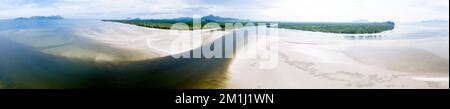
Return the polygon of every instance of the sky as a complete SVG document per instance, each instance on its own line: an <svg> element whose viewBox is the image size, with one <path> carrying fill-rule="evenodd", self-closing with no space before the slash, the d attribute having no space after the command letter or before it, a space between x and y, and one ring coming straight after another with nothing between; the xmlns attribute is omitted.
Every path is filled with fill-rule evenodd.
<svg viewBox="0 0 450 109"><path fill-rule="evenodd" d="M138 18L166 18L187 17L195 15L207 15L211 14L226 17L231 17L243 19L278 21L294 21L317 22L346 22L363 19L371 21L383 21L410 22L428 20L449 20L449 0L0 0L0 19L9 19L19 17L60 15L66 18L75 19L115 19Z"/></svg>

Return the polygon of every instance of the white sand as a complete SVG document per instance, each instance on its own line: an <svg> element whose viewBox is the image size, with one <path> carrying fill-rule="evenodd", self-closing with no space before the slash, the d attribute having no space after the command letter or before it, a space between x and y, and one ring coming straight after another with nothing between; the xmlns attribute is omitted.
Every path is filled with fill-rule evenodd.
<svg viewBox="0 0 450 109"><path fill-rule="evenodd" d="M317 33L284 29L280 31L279 51L279 65L274 69L266 70L258 69L258 59L235 59L230 69L229 81L228 88L272 88L305 89L354 88L423 88L427 88L449 89L449 78L449 62L448 58L449 40L448 36L420 39L378 40L344 40L337 38L325 37L323 33ZM237 55L245 55L241 53Z"/></svg>
<svg viewBox="0 0 450 109"><path fill-rule="evenodd" d="M142 27L131 25L112 22L92 21L85 20L83 21L64 21L62 25L51 26L47 28L17 29L9 30L11 31L4 30L6 36L15 41L40 50L50 54L72 58L87 59L93 59L96 61L136 61L162 57L169 55L169 48L172 41L181 36L171 34L171 30L155 29ZM220 37L225 33L221 31L202 31L202 41L206 43L214 40ZM178 31L180 34L189 35L193 33L190 31ZM194 46L192 47L177 51L175 52L183 52L200 46Z"/></svg>
<svg viewBox="0 0 450 109"><path fill-rule="evenodd" d="M449 88L448 74L449 57L448 52L449 46L449 41L448 36L416 39L367 40L345 40L338 35L292 30L280 29L279 54L279 65L274 69L269 70L259 69L257 59L234 59L229 71L227 84L227 88L321 88L422 88ZM111 23L111 27L98 29L92 28L82 28L78 29L80 36L104 45L115 48L122 48L134 52L143 53L139 59L145 59L166 56L171 42L179 36L169 34L171 30L152 29L123 24ZM385 35L400 36L410 32L401 28L393 32L387 32L381 34ZM209 42L219 37L209 32L204 37L203 42ZM181 34L191 34L191 31L185 31ZM410 30L418 30L426 28L422 27ZM238 52L238 56L244 54ZM187 51L188 49L179 51Z"/></svg>
<svg viewBox="0 0 450 109"><path fill-rule="evenodd" d="M426 38L410 39L402 39L402 37L410 37L407 34L423 30L431 30L427 27L408 26L399 28L392 32L381 33L390 36L388 40L344 40L340 35L280 29L279 56L278 66L274 69L266 70L258 68L258 59L234 59L228 73L227 88L318 88L322 89L333 88L439 88L449 89L449 83L449 52L448 23L443 34L436 34L444 36ZM62 36L69 35L68 37L55 36L56 32L51 29L35 30L22 30L12 31L6 30L13 40L34 47L51 54L74 58L81 58L94 59L98 61L120 61L141 60L168 56L167 52L171 42L179 36L171 35L169 30L153 29L111 22L103 22L98 25L77 24L76 26L68 28L60 28L71 32L61 34ZM209 42L221 36L212 33L223 33L215 31L204 35L203 42ZM181 34L192 34L189 30ZM236 55L244 55L241 51ZM180 52L187 51L188 49L178 51ZM99 23L98 20L91 23Z"/></svg>

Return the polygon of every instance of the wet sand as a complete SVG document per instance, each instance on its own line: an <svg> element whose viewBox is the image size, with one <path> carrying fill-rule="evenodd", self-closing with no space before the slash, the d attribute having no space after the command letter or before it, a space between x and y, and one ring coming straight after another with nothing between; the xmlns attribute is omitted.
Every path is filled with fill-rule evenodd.
<svg viewBox="0 0 450 109"><path fill-rule="evenodd" d="M301 31L281 30L279 44L280 58L278 68L267 70L258 69L257 64L258 60L252 59L235 59L230 68L230 77L228 88L255 88L270 89L274 88L291 89L330 89L341 88L348 89L361 88L376 89L380 88L405 89L431 89L435 88L440 89L448 89L449 66L448 53L449 45L448 30L446 35L442 36L416 39L397 39L375 40L345 40L337 36L327 37L320 33L316 33ZM391 34L397 34L398 32L393 33L385 33L389 36Z"/></svg>
<svg viewBox="0 0 450 109"><path fill-rule="evenodd" d="M258 68L258 59L209 59L205 58L193 59L174 59L167 53L170 42L178 36L169 34L169 30L152 29L117 23L94 21L84 21L82 22L62 22L43 28L21 28L9 29L0 31L0 53L5 54L0 56L0 88L36 88L40 89L53 88L153 88L288 88L296 89L309 88L318 88L322 89L335 88L439 88L448 89L448 68L449 62L448 47L448 27L443 34L431 34L444 36L416 39L401 39L413 33L401 28L396 32L381 34L388 35L387 39L377 40L347 40L339 35L280 29L279 52L278 66L274 69L265 70ZM203 41L207 44L222 36L206 34L205 33ZM191 52L200 46L178 51L180 53ZM246 55L238 51L236 55ZM188 30L182 34L191 34Z"/></svg>
<svg viewBox="0 0 450 109"><path fill-rule="evenodd" d="M223 87L223 82L226 78L226 73L230 59L208 59L204 58L194 59L175 59L167 54L153 49L167 50L169 45L160 42L171 42L176 36L171 36L167 30L150 29L115 23L105 23L97 21L101 25L88 25L87 22L65 22L45 28L38 27L34 28L13 28L9 30L1 31L0 38L0 51L3 55L0 56L0 88L39 89L57 89L86 88L91 89L100 88L127 89L142 88L146 89L175 88L218 88ZM215 40L214 37L205 35L204 43ZM192 51L188 49L179 51L180 53ZM197 49L201 46L193 47L193 50ZM191 34L188 31L184 34ZM145 39L152 39L150 42Z"/></svg>

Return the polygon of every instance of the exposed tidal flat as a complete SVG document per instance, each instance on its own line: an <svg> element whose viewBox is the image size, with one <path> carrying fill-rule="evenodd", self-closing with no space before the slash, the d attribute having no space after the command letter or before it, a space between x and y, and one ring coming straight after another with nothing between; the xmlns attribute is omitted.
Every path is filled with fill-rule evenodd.
<svg viewBox="0 0 450 109"><path fill-rule="evenodd" d="M299 88L314 89L357 88L370 89L385 88L392 89L439 88L448 89L449 60L448 46L449 48L448 23L408 23L400 24L395 30L374 34L333 34L316 32L300 31L281 29L279 33L280 38L279 45L279 64L277 68L269 70L264 70L249 66L256 66L257 60L247 59L235 59L232 64L230 70L230 80L229 87L236 88L282 88L295 89Z"/></svg>
<svg viewBox="0 0 450 109"><path fill-rule="evenodd" d="M178 36L171 35L168 30L146 28L125 24L92 20L27 20L23 21L8 20L0 22L0 88L40 89L77 88L232 88L372 88L443 88L448 89L449 44L448 23L444 24L422 23L398 24L394 30L369 35L363 34L335 34L283 29L279 29L279 55L278 66L274 69L258 69L257 59L222 59L218 58L208 59L204 58L194 59L174 59L168 53L170 42ZM208 43L221 36L215 36L214 32L224 33L222 30L204 33L203 42ZM197 46L188 49L178 51L181 53L199 49ZM238 51L235 55L246 55ZM190 34L190 30L182 34Z"/></svg>
<svg viewBox="0 0 450 109"><path fill-rule="evenodd" d="M52 20L29 20L25 21L2 21L2 27L0 36L1 45L0 68L1 88L35 88L39 89L54 88L164 88L217 88L222 86L221 81L225 78L222 73L225 72L228 64L229 59L175 59L160 50L167 50L171 40L178 36L169 35L168 30L150 29L128 25L115 23L106 23L99 21L60 20L56 21ZM205 42L209 40L213 37L205 35Z"/></svg>

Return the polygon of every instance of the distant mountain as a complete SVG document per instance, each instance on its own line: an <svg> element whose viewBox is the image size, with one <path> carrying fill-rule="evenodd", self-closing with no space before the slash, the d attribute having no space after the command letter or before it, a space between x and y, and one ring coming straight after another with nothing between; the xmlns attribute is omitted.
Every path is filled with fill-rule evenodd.
<svg viewBox="0 0 450 109"><path fill-rule="evenodd" d="M33 16L29 18L22 17L14 19L17 20L60 20L64 19L64 18L58 15L53 15L55 16Z"/></svg>
<svg viewBox="0 0 450 109"><path fill-rule="evenodd" d="M142 20L139 18L128 18L125 20Z"/></svg>
<svg viewBox="0 0 450 109"><path fill-rule="evenodd" d="M240 19L232 18L227 18L218 16L210 15L209 16L205 16L201 18L203 20L201 21L213 22L217 22L232 21L237 21Z"/></svg>
<svg viewBox="0 0 450 109"><path fill-rule="evenodd" d="M173 21L182 22L189 21L193 21L193 18L191 17L180 17L180 18L166 19L162 19L165 20Z"/></svg>
<svg viewBox="0 0 450 109"><path fill-rule="evenodd" d="M217 16L211 15L207 15L209 16L205 16L201 17L201 21L204 22L229 22L240 21L244 21L236 18L229 18ZM192 22L193 20L193 18L191 17L178 17L180 18L166 19L143 19L137 18L131 19L129 18L125 20L157 20L168 21L185 22Z"/></svg>

